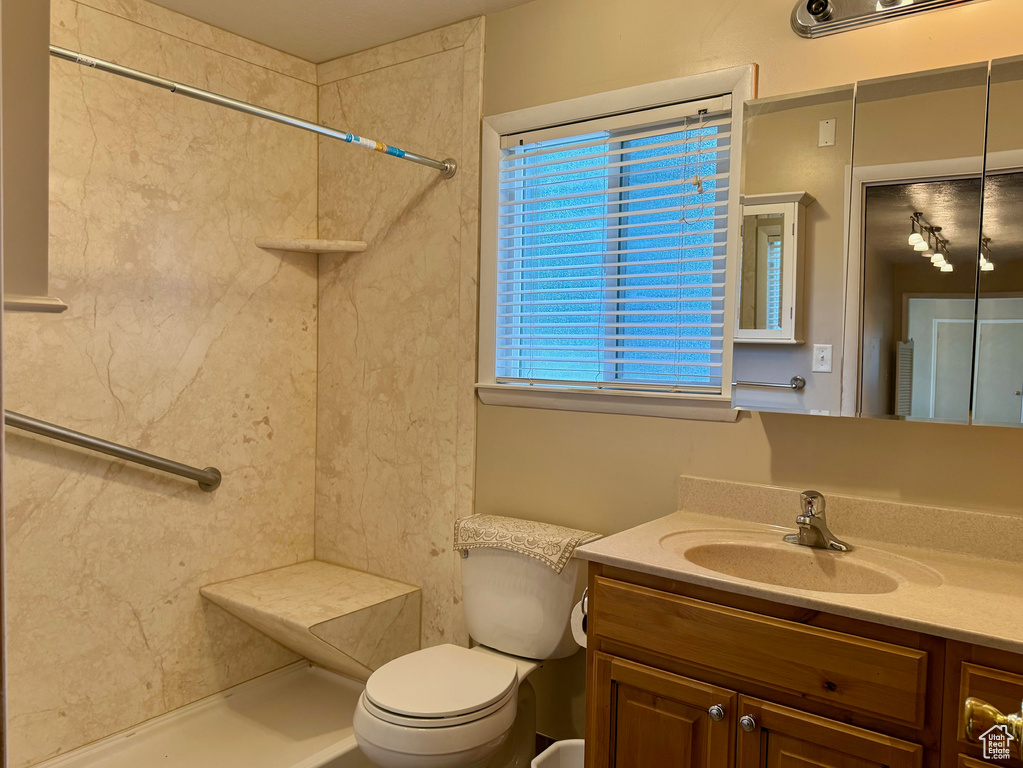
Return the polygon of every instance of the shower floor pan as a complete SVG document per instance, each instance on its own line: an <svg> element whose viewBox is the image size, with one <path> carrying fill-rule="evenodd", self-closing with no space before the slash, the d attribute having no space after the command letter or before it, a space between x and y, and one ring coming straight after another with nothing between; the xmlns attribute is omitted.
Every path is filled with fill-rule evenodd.
<svg viewBox="0 0 1023 768"><path fill-rule="evenodd" d="M302 661L202 700L36 766L40 768L376 768L357 748L351 721L363 685Z"/></svg>

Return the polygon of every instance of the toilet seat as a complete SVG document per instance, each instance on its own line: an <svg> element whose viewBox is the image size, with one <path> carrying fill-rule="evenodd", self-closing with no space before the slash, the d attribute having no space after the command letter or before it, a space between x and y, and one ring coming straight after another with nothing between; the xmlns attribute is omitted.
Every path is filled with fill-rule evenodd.
<svg viewBox="0 0 1023 768"><path fill-rule="evenodd" d="M470 723L488 716L502 708L517 691L513 688L502 698L496 702L476 711L450 717L416 717L399 714L382 708L372 702L368 697L364 697L362 702L368 712L377 718L396 725L419 728L433 728L448 727Z"/></svg>
<svg viewBox="0 0 1023 768"><path fill-rule="evenodd" d="M455 645L440 645L411 653L387 663L370 676L365 691L368 711L390 722L417 727L438 727L463 723L479 719L497 710L513 696L518 684L518 667L512 660L492 654L481 654Z"/></svg>
<svg viewBox="0 0 1023 768"><path fill-rule="evenodd" d="M425 759L431 757L477 754L484 756L498 747L511 731L517 712L518 695L513 695L491 714L463 724L446 727L411 727L390 722L374 715L367 707L368 697L362 692L352 720L357 741L368 757L378 763L380 759L373 757L380 749L393 757L398 755L419 756Z"/></svg>
<svg viewBox="0 0 1023 768"><path fill-rule="evenodd" d="M442 645L415 652L389 662L372 674L359 700L353 720L357 740L370 759L384 764L436 766L433 760L444 758L440 765L467 765L494 752L507 737L514 723L518 707L519 680L518 665L510 659L491 653L481 653L451 645Z"/></svg>

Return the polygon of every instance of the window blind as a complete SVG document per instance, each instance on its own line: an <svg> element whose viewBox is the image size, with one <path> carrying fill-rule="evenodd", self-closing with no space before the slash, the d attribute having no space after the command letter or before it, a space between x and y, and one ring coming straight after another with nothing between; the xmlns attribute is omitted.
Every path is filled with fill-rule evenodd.
<svg viewBox="0 0 1023 768"><path fill-rule="evenodd" d="M496 377L498 383L713 393L721 393L722 377L730 157L731 99L722 97L503 138L499 179Z"/></svg>

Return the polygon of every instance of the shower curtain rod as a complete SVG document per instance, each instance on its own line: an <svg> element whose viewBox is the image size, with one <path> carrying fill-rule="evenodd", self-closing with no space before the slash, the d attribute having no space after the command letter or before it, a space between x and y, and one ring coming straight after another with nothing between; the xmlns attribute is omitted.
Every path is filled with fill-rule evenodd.
<svg viewBox="0 0 1023 768"><path fill-rule="evenodd" d="M158 87L193 99L220 106L294 127L376 151L438 170L444 178L453 178L457 169L454 159L436 160L348 132L335 129L208 91L179 83L60 47L50 45L50 56Z"/></svg>
<svg viewBox="0 0 1023 768"><path fill-rule="evenodd" d="M212 492L220 486L222 478L221 472L215 467L200 469L141 451L5 409L4 418L6 425L83 448L95 451L127 461L139 464L195 481L203 491Z"/></svg>

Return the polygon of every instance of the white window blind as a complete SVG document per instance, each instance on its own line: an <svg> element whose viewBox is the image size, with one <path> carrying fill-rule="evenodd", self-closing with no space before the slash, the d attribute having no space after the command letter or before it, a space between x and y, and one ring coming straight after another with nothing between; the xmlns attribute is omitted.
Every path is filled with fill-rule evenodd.
<svg viewBox="0 0 1023 768"><path fill-rule="evenodd" d="M503 137L500 167L497 264L496 382L501 383L719 394L722 386L730 153L731 100L728 96Z"/></svg>

